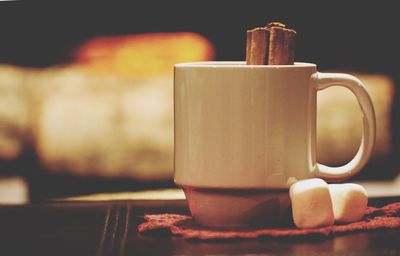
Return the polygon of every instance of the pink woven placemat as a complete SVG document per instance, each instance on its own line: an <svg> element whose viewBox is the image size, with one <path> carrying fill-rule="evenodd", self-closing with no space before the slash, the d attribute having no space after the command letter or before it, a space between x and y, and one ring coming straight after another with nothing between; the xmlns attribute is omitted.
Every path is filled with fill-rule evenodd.
<svg viewBox="0 0 400 256"><path fill-rule="evenodd" d="M218 230L210 229L197 225L191 217L186 215L172 214L149 214L144 216L145 222L138 226L139 233L146 233L153 231L169 230L171 234L181 236L186 239L198 239L202 240L219 239L249 239L267 236L272 237L291 237L296 236L319 235L325 236L356 231L371 230L385 228L396 228L400 227L400 202L396 202L379 208L372 207L368 207L362 220L353 223L341 225L335 225L327 227L307 229L299 229L292 226L284 228L269 228L246 230Z"/></svg>

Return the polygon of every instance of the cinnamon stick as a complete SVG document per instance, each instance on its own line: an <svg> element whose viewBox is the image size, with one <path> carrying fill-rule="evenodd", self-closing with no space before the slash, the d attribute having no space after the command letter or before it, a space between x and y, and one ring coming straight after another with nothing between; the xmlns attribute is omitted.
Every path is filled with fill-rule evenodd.
<svg viewBox="0 0 400 256"><path fill-rule="evenodd" d="M285 24L278 22L271 22L264 27L252 29L247 31L246 48L246 64L251 65L294 65L294 54L296 33L294 30L286 28Z"/></svg>
<svg viewBox="0 0 400 256"><path fill-rule="evenodd" d="M247 40L248 44L246 48L247 53L246 60L247 64L258 65L263 65L267 64L268 58L269 46L269 42L270 34L268 28L256 28L247 32Z"/></svg>
<svg viewBox="0 0 400 256"><path fill-rule="evenodd" d="M280 27L270 27L270 41L269 52L268 65L294 65L294 58L295 40L296 32L293 30Z"/></svg>

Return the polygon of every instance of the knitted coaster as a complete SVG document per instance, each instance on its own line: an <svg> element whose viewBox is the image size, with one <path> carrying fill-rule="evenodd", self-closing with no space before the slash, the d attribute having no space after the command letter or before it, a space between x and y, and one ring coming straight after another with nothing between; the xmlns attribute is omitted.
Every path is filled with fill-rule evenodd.
<svg viewBox="0 0 400 256"><path fill-rule="evenodd" d="M368 207L362 220L347 224L316 228L299 229L293 226L282 228L269 228L242 230L216 230L201 226L195 223L192 217L186 215L172 214L149 214L144 216L145 222L138 226L139 233L145 233L169 230L171 234L181 236L186 239L198 239L202 240L219 239L251 239L261 237L284 237L303 236L318 235L325 236L358 231L371 230L385 228L396 228L400 227L400 202L396 202L379 208L372 207Z"/></svg>

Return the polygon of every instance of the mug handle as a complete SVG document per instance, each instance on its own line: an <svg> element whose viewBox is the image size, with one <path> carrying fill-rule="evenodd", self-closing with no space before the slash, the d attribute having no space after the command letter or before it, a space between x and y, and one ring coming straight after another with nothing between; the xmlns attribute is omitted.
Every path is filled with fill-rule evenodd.
<svg viewBox="0 0 400 256"><path fill-rule="evenodd" d="M312 76L316 84L316 90L322 90L332 86L342 86L350 90L355 95L363 114L363 132L360 146L357 153L351 161L344 165L339 167L330 167L319 163L318 162L314 168L314 175L329 181L340 181L353 176L363 168L371 155L375 140L376 129L375 114L371 99L362 82L354 76L346 74L336 73L322 73L318 72Z"/></svg>

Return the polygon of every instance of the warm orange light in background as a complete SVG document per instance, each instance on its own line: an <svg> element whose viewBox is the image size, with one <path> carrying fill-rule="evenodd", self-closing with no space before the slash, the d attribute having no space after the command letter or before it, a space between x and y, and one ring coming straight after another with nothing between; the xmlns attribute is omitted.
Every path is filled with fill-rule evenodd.
<svg viewBox="0 0 400 256"><path fill-rule="evenodd" d="M211 43L204 37L198 34L189 32L178 32L176 33L153 33L123 36L103 37L97 37L89 40L80 46L76 52L75 59L77 65L85 70L95 74L113 74L130 77L139 77L157 75L173 74L173 65L180 62L199 61L205 61L214 59L214 49Z"/></svg>

